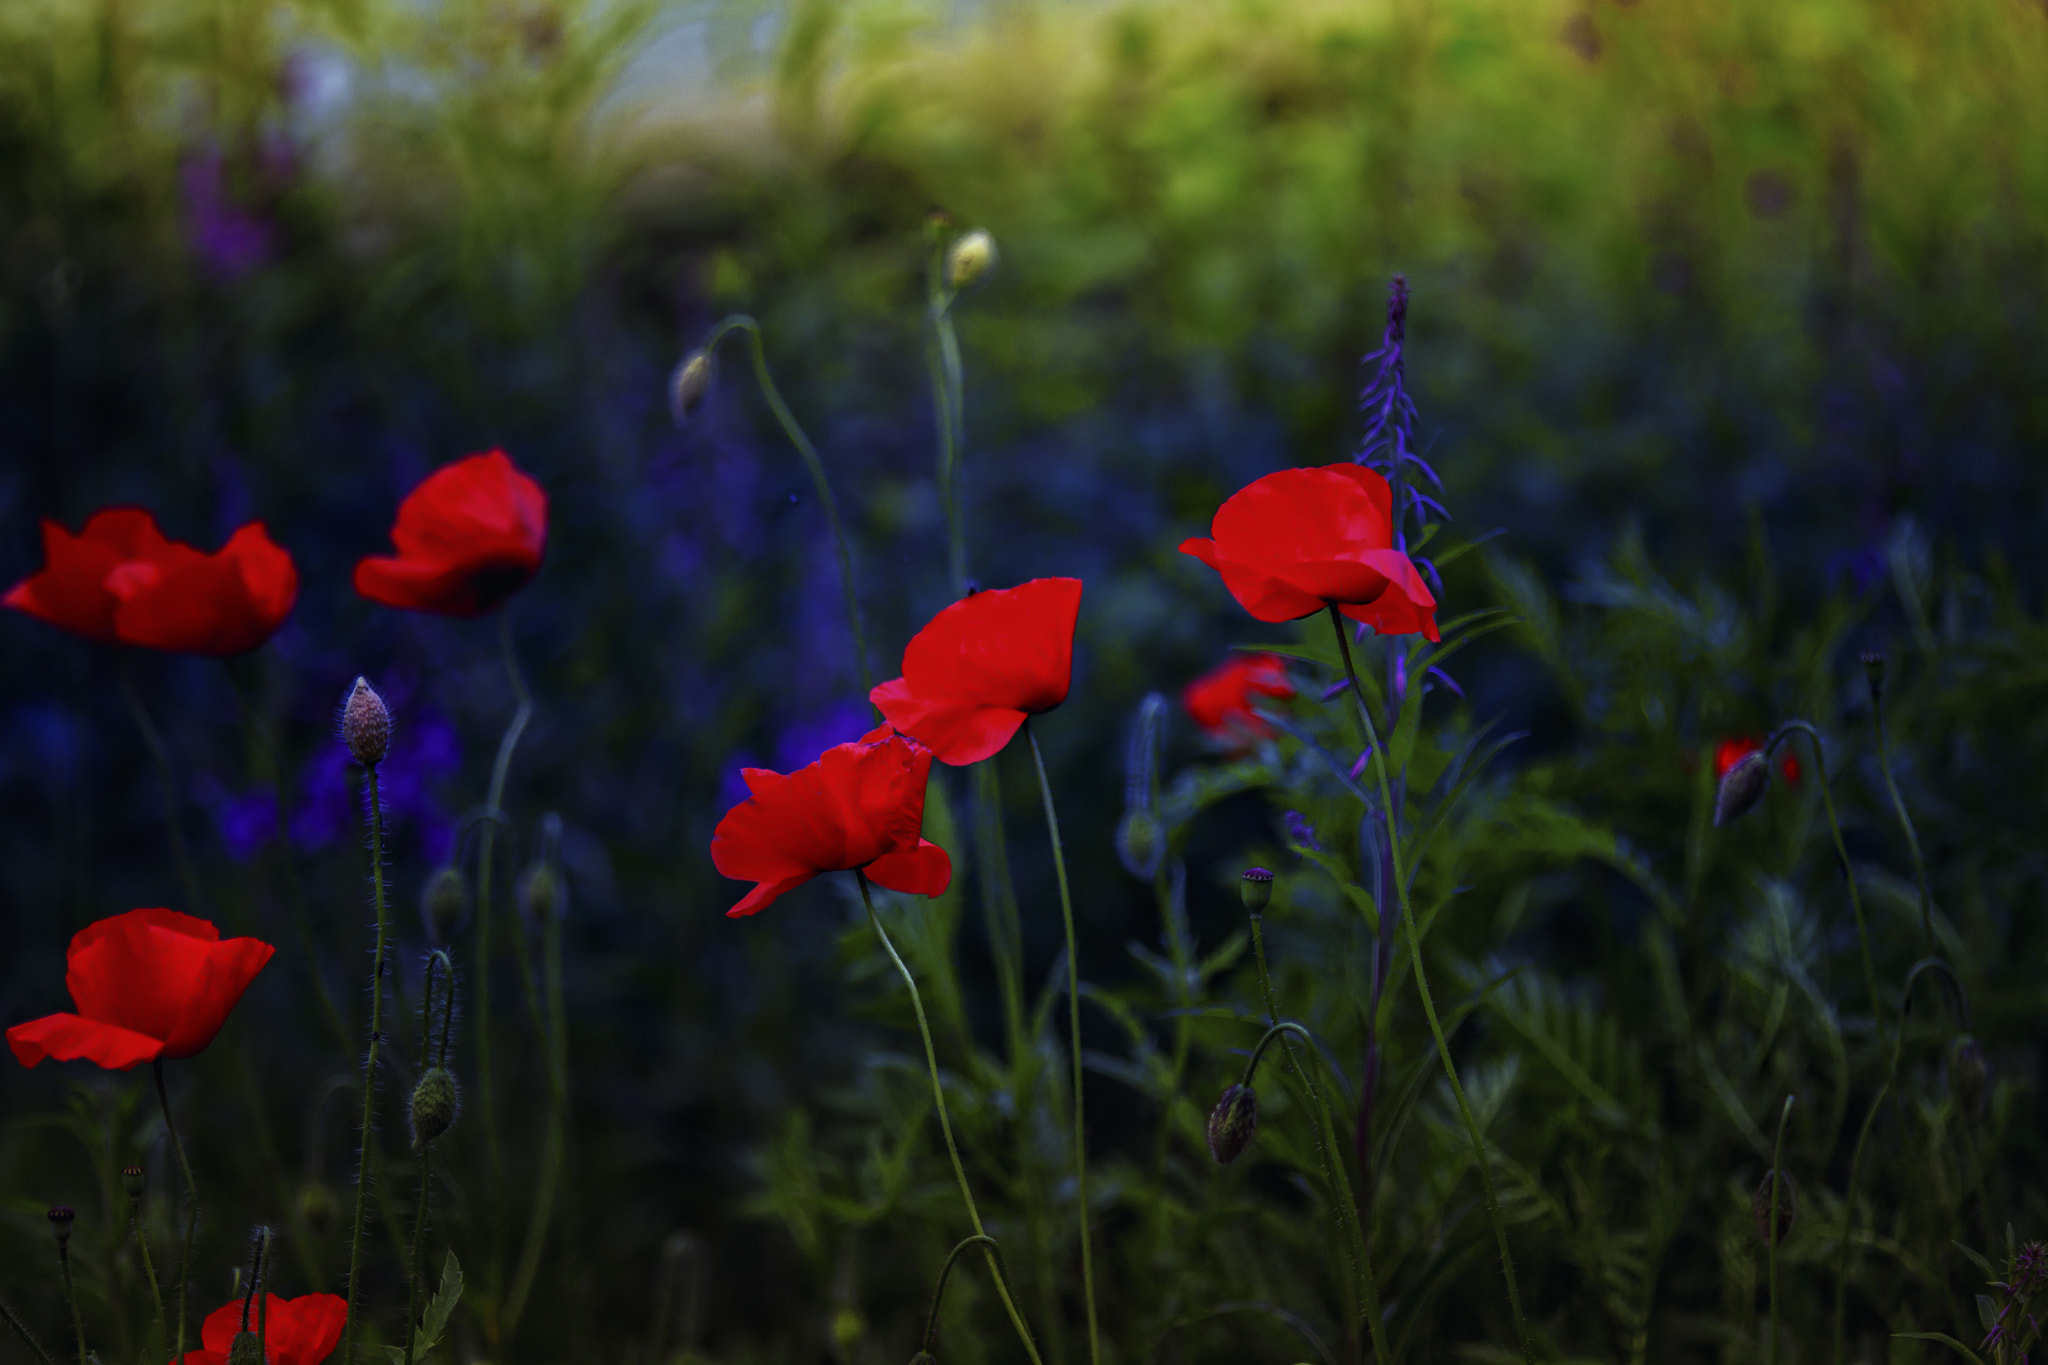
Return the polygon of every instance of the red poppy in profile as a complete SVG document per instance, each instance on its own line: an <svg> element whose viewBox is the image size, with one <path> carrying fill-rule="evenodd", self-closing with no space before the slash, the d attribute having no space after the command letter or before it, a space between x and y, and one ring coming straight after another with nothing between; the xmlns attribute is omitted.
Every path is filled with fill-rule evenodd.
<svg viewBox="0 0 2048 1365"><path fill-rule="evenodd" d="M275 951L271 945L252 938L221 939L213 923L160 908L144 908L101 920L76 933L67 950L67 985L78 1012L55 1014L7 1029L8 1044L22 1065L33 1067L45 1058L89 1060L107 1069L126 1070L141 1062L192 1057L209 1045L246 989Z"/></svg>
<svg viewBox="0 0 2048 1365"><path fill-rule="evenodd" d="M43 519L45 568L12 586L0 603L96 641L223 658L248 652L267 642L288 615L296 599L299 579L289 554L271 541L262 522L244 525L213 555L165 537L148 510L122 507L97 511L75 536L54 520Z"/></svg>
<svg viewBox="0 0 2048 1365"><path fill-rule="evenodd" d="M261 1322L266 1365L320 1365L337 1347L346 1326L347 1306L343 1297L315 1292L292 1300L266 1293L263 1304L249 1304L248 1329L255 1332ZM225 1365L233 1339L243 1326L244 1301L239 1297L206 1317L201 1326L202 1350L186 1352L181 1365Z"/></svg>
<svg viewBox="0 0 2048 1365"><path fill-rule="evenodd" d="M456 617L477 617L495 609L533 578L541 563L547 532L547 497L538 483L521 470L499 449L449 463L421 482L400 505L391 536L397 555L365 557L356 567L354 582L359 595L391 607Z"/></svg>
<svg viewBox="0 0 2048 1365"><path fill-rule="evenodd" d="M1717 780L1721 779L1744 757L1751 753L1760 751L1763 745L1753 737L1744 735L1722 740L1717 746L1715 756L1715 772ZM1796 756L1788 751L1781 760L1780 771L1788 785L1795 784L1800 780L1801 767Z"/></svg>
<svg viewBox="0 0 2048 1365"><path fill-rule="evenodd" d="M1275 655L1257 653L1234 653L1217 667L1188 684L1182 694L1183 705L1192 719L1210 736L1231 744L1272 735L1272 727L1252 711L1255 697L1290 698L1295 692L1286 674L1284 661Z"/></svg>
<svg viewBox="0 0 2048 1365"><path fill-rule="evenodd" d="M1323 467L1279 470L1254 482L1225 501L1212 519L1212 538L1189 538L1178 547L1219 571L1228 590L1253 617L1266 622L1292 621L1333 605L1344 615L1388 635L1422 632L1432 642L1439 638L1434 616L1436 602L1411 560L1393 545L1391 490L1385 478L1372 469L1346 462Z"/></svg>
<svg viewBox="0 0 2048 1365"><path fill-rule="evenodd" d="M927 746L942 763L958 767L983 760L1003 748L1028 716L1055 708L1067 698L1071 679L1074 634L1083 584L1075 578L1040 578L1012 588L977 592L944 608L907 644L902 676L874 687L869 699L893 726Z"/></svg>
<svg viewBox="0 0 2048 1365"><path fill-rule="evenodd" d="M754 914L790 890L827 872L860 869L875 883L899 891L930 896L941 894L950 883L951 865L947 852L920 835L932 752L885 725L855 741L829 748L814 762L786 775L750 767L741 772L751 796L727 813L715 830L712 846L713 865L726 877L759 883L726 914L735 917Z"/></svg>

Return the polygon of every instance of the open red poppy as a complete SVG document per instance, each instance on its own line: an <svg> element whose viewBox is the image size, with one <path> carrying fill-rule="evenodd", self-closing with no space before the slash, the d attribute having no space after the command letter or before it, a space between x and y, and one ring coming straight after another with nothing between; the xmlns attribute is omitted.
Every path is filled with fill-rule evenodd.
<svg viewBox="0 0 2048 1365"><path fill-rule="evenodd" d="M1334 605L1344 615L1390 635L1420 632L1436 642L1435 600L1412 561L1392 544L1392 491L1382 474L1346 461L1325 467L1279 470L1256 481L1226 500L1213 517L1211 538L1189 538L1178 547L1219 571L1228 590L1253 617L1269 623L1297 619Z"/></svg>
<svg viewBox="0 0 2048 1365"><path fill-rule="evenodd" d="M541 564L547 533L547 497L538 483L521 470L499 449L449 463L421 482L400 505L391 536L397 555L365 557L355 568L354 585L361 596L391 607L457 617L475 617L495 609L533 578Z"/></svg>
<svg viewBox="0 0 2048 1365"><path fill-rule="evenodd" d="M289 554L271 541L262 523L244 524L212 555L165 537L148 510L118 506L96 512L75 536L52 519L42 521L46 567L11 587L0 603L96 641L218 657L238 655L259 647L275 633L295 603L299 580Z"/></svg>
<svg viewBox="0 0 2048 1365"><path fill-rule="evenodd" d="M67 985L78 1012L56 1014L14 1026L6 1031L9 1045L22 1065L33 1067L45 1058L89 1060L107 1069L126 1070L141 1062L192 1057L209 1045L248 986L276 950L255 938L222 939L213 923L160 908L144 908L98 921L74 935L67 952Z"/></svg>
<svg viewBox="0 0 2048 1365"><path fill-rule="evenodd" d="M267 1365L320 1365L337 1347L346 1326L347 1306L342 1296L315 1292L292 1300L266 1293L263 1304L249 1304L248 1329L255 1332L261 1320ZM244 1300L238 1298L205 1317L200 1334L203 1349L186 1353L181 1365L225 1365L234 1336L242 1329Z"/></svg>
<svg viewBox="0 0 2048 1365"><path fill-rule="evenodd" d="M715 868L726 877L759 883L726 914L736 917L754 914L790 890L826 872L859 869L878 885L913 894L940 895L950 883L951 863L944 849L921 837L921 827L932 752L884 725L853 742L826 749L818 760L786 775L750 767L741 772L751 796L728 812L715 831L711 849Z"/></svg>
<svg viewBox="0 0 2048 1365"><path fill-rule="evenodd" d="M1073 641L1083 583L1077 578L1040 578L1012 588L977 592L942 609L906 646L902 676L874 687L869 698L891 724L929 748L940 761L955 767L979 762L1003 748L1029 715L1049 710L1064 702L1071 684Z"/></svg>
<svg viewBox="0 0 2048 1365"><path fill-rule="evenodd" d="M1273 728L1253 712L1255 697L1283 698L1295 695L1282 659L1274 655L1238 652L1187 685L1182 694L1183 705L1191 717L1210 737L1231 743L1270 736Z"/></svg>

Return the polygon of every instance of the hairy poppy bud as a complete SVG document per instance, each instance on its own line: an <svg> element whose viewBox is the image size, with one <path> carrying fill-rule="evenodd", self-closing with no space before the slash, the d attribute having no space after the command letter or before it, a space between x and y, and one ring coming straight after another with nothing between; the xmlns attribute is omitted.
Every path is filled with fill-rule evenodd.
<svg viewBox="0 0 2048 1365"><path fill-rule="evenodd" d="M1250 867L1241 874L1240 887L1243 906L1250 915L1260 916L1270 901L1274 876L1270 870L1260 867Z"/></svg>
<svg viewBox="0 0 2048 1365"><path fill-rule="evenodd" d="M441 1136L452 1127L459 1111L459 1091L454 1076L444 1067L433 1067L424 1074L416 1086L410 1101L410 1114L414 1150L419 1150L427 1143Z"/></svg>
<svg viewBox="0 0 2048 1365"><path fill-rule="evenodd" d="M145 1173L141 1166L132 1165L122 1168L121 1177L124 1191L130 1200L139 1202L143 1198L145 1190Z"/></svg>
<svg viewBox="0 0 2048 1365"><path fill-rule="evenodd" d="M965 234L953 243L946 255L944 276L947 287L955 291L966 289L990 271L996 263L997 253L992 236L984 230L977 229Z"/></svg>
<svg viewBox="0 0 2048 1365"><path fill-rule="evenodd" d="M1770 779L1769 763L1762 750L1755 750L1741 757L1721 778L1716 797L1713 824L1719 827L1741 816L1758 804L1768 788Z"/></svg>
<svg viewBox="0 0 2048 1365"><path fill-rule="evenodd" d="M1964 1033L1953 1042L1948 1052L1947 1065L1949 1083L1959 1110L1973 1123L1982 1118L1988 1096L1989 1081L1988 1066L1980 1046L1972 1036Z"/></svg>
<svg viewBox="0 0 2048 1365"><path fill-rule="evenodd" d="M369 685L365 678L359 676L343 705L341 723L342 737L356 762L367 768L380 764L388 753L391 730L390 712L381 698Z"/></svg>
<svg viewBox="0 0 2048 1365"><path fill-rule="evenodd" d="M1869 691L1874 705L1881 702L1887 664L1886 655L1881 651L1866 651L1860 654L1859 659L1865 673Z"/></svg>
<svg viewBox="0 0 2048 1365"><path fill-rule="evenodd" d="M716 375L716 364L712 353L699 347L687 354L672 372L668 385L668 396L672 419L677 426L682 426L700 409L708 396Z"/></svg>
<svg viewBox="0 0 2048 1365"><path fill-rule="evenodd" d="M257 1332L243 1329L233 1336L226 1359L228 1365L264 1365L264 1355L262 1341Z"/></svg>
<svg viewBox="0 0 2048 1365"><path fill-rule="evenodd" d="M1208 1118L1206 1132L1207 1141L1213 1157L1220 1164L1229 1164L1235 1161L1249 1145L1255 1135L1257 1123L1257 1101L1253 1087L1234 1083L1224 1092Z"/></svg>
<svg viewBox="0 0 2048 1365"><path fill-rule="evenodd" d="M1781 1244L1793 1229L1797 1208L1796 1185L1788 1172L1768 1172L1753 1194L1752 1211L1758 1235L1765 1245ZM1779 1177L1777 1184L1777 1213L1775 1237L1771 1226L1771 1209L1774 1173Z"/></svg>
<svg viewBox="0 0 2048 1365"><path fill-rule="evenodd" d="M339 1203L334 1191L324 1183L314 1182L306 1185L299 1191L298 1206L300 1215L308 1229L317 1237L325 1236L336 1224L339 1213Z"/></svg>
<svg viewBox="0 0 2048 1365"><path fill-rule="evenodd" d="M74 1211L62 1205L51 1207L46 1214L57 1242L61 1245L68 1242L75 1216Z"/></svg>
<svg viewBox="0 0 2048 1365"><path fill-rule="evenodd" d="M928 1351L921 1350L911 1358L910 1365L937 1365L936 1357Z"/></svg>
<svg viewBox="0 0 2048 1365"><path fill-rule="evenodd" d="M452 864L444 864L431 875L423 887L421 897L421 917L429 942L437 946L443 946L450 942L469 912L471 897L468 880L462 870Z"/></svg>

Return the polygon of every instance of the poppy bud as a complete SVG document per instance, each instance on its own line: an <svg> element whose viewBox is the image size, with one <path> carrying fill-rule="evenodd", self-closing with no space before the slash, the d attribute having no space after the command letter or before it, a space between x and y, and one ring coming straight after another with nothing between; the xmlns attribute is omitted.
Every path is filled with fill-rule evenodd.
<svg viewBox="0 0 2048 1365"><path fill-rule="evenodd" d="M669 404L673 421L680 428L703 406L717 373L713 355L701 347L687 354L672 372L668 385Z"/></svg>
<svg viewBox="0 0 2048 1365"><path fill-rule="evenodd" d="M234 1334L226 1357L227 1365L265 1365L261 1339L256 1331L244 1330Z"/></svg>
<svg viewBox="0 0 2048 1365"><path fill-rule="evenodd" d="M948 250L945 261L945 281L948 289L958 291L968 288L994 267L997 257L996 247L990 234L984 230L976 229L957 239Z"/></svg>
<svg viewBox="0 0 2048 1365"><path fill-rule="evenodd" d="M471 899L468 881L461 869L451 864L444 864L429 877L421 892L421 917L429 942L437 946L445 945L450 942L469 912Z"/></svg>
<svg viewBox="0 0 2048 1365"><path fill-rule="evenodd" d="M369 685L365 678L359 676L343 705L341 723L342 737L356 762L367 768L377 766L387 756L391 730L390 712L381 698Z"/></svg>
<svg viewBox="0 0 2048 1365"><path fill-rule="evenodd" d="M1947 1062L1949 1084L1959 1110L1973 1123L1982 1117L1988 1095L1989 1080L1988 1067L1981 1048L1972 1036L1965 1034L1959 1036L1950 1047Z"/></svg>
<svg viewBox="0 0 2048 1365"><path fill-rule="evenodd" d="M1887 664L1886 655L1881 651L1865 651L1859 655L1859 660L1864 670L1873 705L1881 703Z"/></svg>
<svg viewBox="0 0 2048 1365"><path fill-rule="evenodd" d="M333 1229L338 1219L339 1207L337 1198L332 1189L323 1183L313 1182L301 1188L298 1200L299 1212L307 1227L316 1237L321 1237Z"/></svg>
<svg viewBox="0 0 2048 1365"><path fill-rule="evenodd" d="M536 861L528 867L522 875L517 891L518 902L522 912L536 928L545 925L557 913L560 901L560 886L559 877L553 865L545 861Z"/></svg>
<svg viewBox="0 0 2048 1365"><path fill-rule="evenodd" d="M1797 1210L1796 1186L1789 1172L1768 1172L1753 1194L1752 1211L1759 1238L1766 1246L1782 1243L1792 1230ZM1771 1206L1774 1174L1779 1176L1777 1203L1776 1236L1771 1235Z"/></svg>
<svg viewBox="0 0 2048 1365"><path fill-rule="evenodd" d="M145 1191L145 1174L142 1167L133 1165L122 1168L121 1175L124 1191L131 1201L141 1201Z"/></svg>
<svg viewBox="0 0 2048 1365"><path fill-rule="evenodd" d="M1754 750L1740 758L1721 778L1716 797L1713 824L1719 827L1739 817L1758 804L1768 789L1770 778L1769 763L1762 750Z"/></svg>
<svg viewBox="0 0 2048 1365"><path fill-rule="evenodd" d="M1249 1145L1255 1134L1257 1123L1257 1102L1253 1087L1234 1083L1224 1092L1208 1118L1206 1132L1207 1141L1213 1157L1220 1164L1229 1164L1235 1161Z"/></svg>
<svg viewBox="0 0 2048 1365"><path fill-rule="evenodd" d="M1145 808L1129 809L1120 822L1116 834L1116 845L1120 861L1131 875L1142 880L1151 880L1160 866L1161 842L1159 823Z"/></svg>
<svg viewBox="0 0 2048 1365"><path fill-rule="evenodd" d="M46 1214L55 1237L60 1246L68 1242L75 1216L74 1211L62 1205L51 1207Z"/></svg>
<svg viewBox="0 0 2048 1365"><path fill-rule="evenodd" d="M410 1112L414 1150L419 1150L427 1143L441 1136L452 1127L459 1111L459 1092L454 1076L445 1067L434 1067L423 1074L411 1097Z"/></svg>
<svg viewBox="0 0 2048 1365"><path fill-rule="evenodd" d="M911 1358L910 1365L937 1365L936 1357L932 1353L921 1350Z"/></svg>
<svg viewBox="0 0 2048 1365"><path fill-rule="evenodd" d="M1249 914L1255 917L1261 915L1270 901L1274 876L1270 870L1260 867L1250 867L1241 874L1240 888L1243 906Z"/></svg>

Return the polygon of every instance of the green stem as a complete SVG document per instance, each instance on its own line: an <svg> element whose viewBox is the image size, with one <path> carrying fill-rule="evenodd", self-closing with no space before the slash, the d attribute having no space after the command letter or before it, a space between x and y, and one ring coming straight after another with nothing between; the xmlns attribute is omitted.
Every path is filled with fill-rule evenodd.
<svg viewBox="0 0 2048 1365"><path fill-rule="evenodd" d="M75 1292L68 1253L68 1241L59 1240L58 1248L64 1297L73 1319L77 1348L77 1365L86 1365L87 1351L82 1316Z"/></svg>
<svg viewBox="0 0 2048 1365"><path fill-rule="evenodd" d="M1778 1306L1777 1245L1780 1239L1779 1213L1781 1192L1784 1185L1782 1162L1782 1150L1785 1132L1794 1100L1794 1096L1788 1095L1782 1107L1774 1145L1767 1236L1770 1323L1767 1356L1768 1365L1775 1365L1778 1357Z"/></svg>
<svg viewBox="0 0 2048 1365"><path fill-rule="evenodd" d="M169 1344L164 1302L150 1252L143 1224L143 1200L131 1199L132 1230L151 1293L155 1316L157 1335L156 1347L160 1350L167 1348Z"/></svg>
<svg viewBox="0 0 2048 1365"><path fill-rule="evenodd" d="M54 1360L36 1337L32 1334L15 1309L5 1299L0 1299L0 1317L4 1317L8 1324L44 1365L55 1365Z"/></svg>
<svg viewBox="0 0 2048 1365"><path fill-rule="evenodd" d="M741 331L748 337L753 371L761 391L780 427L804 459L832 533L840 574L844 608L854 651L856 669L863 697L873 688L849 542L821 457L782 398L767 366L760 324L750 316L736 313L718 322L702 344L706 354L712 354L728 332Z"/></svg>
<svg viewBox="0 0 2048 1365"><path fill-rule="evenodd" d="M404 1332L405 1365L413 1365L420 1310L420 1299L425 1273L425 1242L431 1183L431 1138L420 1142L421 1155L420 1186L413 1228L413 1241L410 1258L411 1272ZM428 957L420 1014L421 1056L419 1071L423 1077L433 1064L431 1016L436 969L449 958L437 950ZM452 1017L452 969L444 1009Z"/></svg>
<svg viewBox="0 0 2048 1365"><path fill-rule="evenodd" d="M1059 892L1066 943L1069 984L1068 995L1071 1042L1074 1133L1078 1210L1085 1306L1093 1365L1100 1365L1101 1356L1092 1257L1087 1170L1077 936L1059 826L1047 772L1035 732L1027 718L1023 726L1033 757L1047 824Z"/></svg>
<svg viewBox="0 0 2048 1365"><path fill-rule="evenodd" d="M966 1249L977 1244L987 1246L990 1255L1000 1258L1000 1247L994 1238L978 1233L961 1240L949 1253L936 1280L932 1302L921 1341L921 1352L928 1355L931 1350L938 1314L946 1284L955 1262Z"/></svg>
<svg viewBox="0 0 2048 1365"><path fill-rule="evenodd" d="M1344 622L1333 603L1328 609L1363 729L1365 741L1372 754L1386 818L1384 823L1399 912L1406 929L1419 998L1474 1153L1488 1217L1494 1232L1518 1343L1525 1363L1534 1365L1534 1350L1523 1315L1513 1263L1483 1137L1456 1070L1434 1003L1424 968L1419 932L1410 907L1385 752L1379 741L1353 661Z"/></svg>
<svg viewBox="0 0 2048 1365"><path fill-rule="evenodd" d="M1928 878L1916 828L1894 778L1889 752L1888 737L1882 695L1875 695L1873 699L1880 765L1887 792L1906 839L1916 878L1926 951L1931 957L1936 950L1931 923L1931 896Z"/></svg>
<svg viewBox="0 0 2048 1365"><path fill-rule="evenodd" d="M199 914L204 912L199 879L182 829L175 777L167 747L146 708L134 681L133 666L127 651L122 651L119 672L124 697L152 758L159 782L167 830L186 899L188 913Z"/></svg>
<svg viewBox="0 0 2048 1365"><path fill-rule="evenodd" d="M174 1119L166 1088L162 1058L153 1060L153 1075L170 1142L185 1183L186 1194L185 1227L178 1270L176 1343L173 1360L182 1361L184 1353L190 1267L196 1228L197 1201L196 1188L188 1158Z"/></svg>
<svg viewBox="0 0 2048 1365"><path fill-rule="evenodd" d="M359 1153L346 1302L346 1334L341 1365L356 1365L357 1301L372 1149L375 1145L375 1076L382 1031L385 985L388 920L381 843L381 804L377 767L367 766L371 875L377 927L372 972L372 1005L368 1044L361 1080L362 1104Z"/></svg>
<svg viewBox="0 0 2048 1365"><path fill-rule="evenodd" d="M929 1025L914 977L887 934L876 911L864 871L854 870L870 923L909 991L927 1061L940 1126L971 1225L978 1236L987 1235L976 1206L952 1131ZM990 1251L987 1259L1000 1299L1033 1365L1043 1365L1038 1349L1017 1308L999 1261Z"/></svg>
<svg viewBox="0 0 2048 1365"><path fill-rule="evenodd" d="M948 569L954 595L959 598L967 592L967 571L961 491L961 449L964 435L962 370L956 334L949 315L953 294L944 286L944 245L940 230L931 232L931 248L927 268L927 316L933 332L925 350L933 389L936 425L940 446L937 483L948 526Z"/></svg>
<svg viewBox="0 0 2048 1365"><path fill-rule="evenodd" d="M560 1185L567 1140L567 1086L566 1021L561 972L561 915L551 908L543 931L548 1013L538 1019L547 1053L545 1061L550 1093L550 1126L545 1140L541 1172L523 1251L504 1312L504 1339L510 1343L537 1275Z"/></svg>

